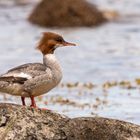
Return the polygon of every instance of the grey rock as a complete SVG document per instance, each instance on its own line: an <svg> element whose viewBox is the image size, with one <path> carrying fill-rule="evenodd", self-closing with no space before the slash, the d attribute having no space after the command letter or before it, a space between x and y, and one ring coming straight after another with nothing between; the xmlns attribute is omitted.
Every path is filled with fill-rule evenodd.
<svg viewBox="0 0 140 140"><path fill-rule="evenodd" d="M106 118L94 117L84 117L71 119L66 116L47 110L36 109L28 107L20 106L21 105L7 104L1 103L0 106L0 140L140 140L140 126L130 123Z"/></svg>

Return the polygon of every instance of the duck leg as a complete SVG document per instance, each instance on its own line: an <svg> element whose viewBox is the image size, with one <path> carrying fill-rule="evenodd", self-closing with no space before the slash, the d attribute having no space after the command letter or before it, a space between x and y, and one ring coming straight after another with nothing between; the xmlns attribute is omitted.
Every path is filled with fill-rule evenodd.
<svg viewBox="0 0 140 140"><path fill-rule="evenodd" d="M21 97L23 107L24 106L26 106L25 101L25 97Z"/></svg>
<svg viewBox="0 0 140 140"><path fill-rule="evenodd" d="M34 96L32 96L30 97L31 101L31 105L30 106L34 108L36 108L36 106L37 108L36 103L34 99Z"/></svg>

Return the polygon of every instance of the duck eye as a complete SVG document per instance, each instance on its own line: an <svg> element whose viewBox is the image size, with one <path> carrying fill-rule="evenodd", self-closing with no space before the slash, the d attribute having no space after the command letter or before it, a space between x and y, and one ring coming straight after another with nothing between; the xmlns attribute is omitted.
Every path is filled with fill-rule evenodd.
<svg viewBox="0 0 140 140"><path fill-rule="evenodd" d="M59 42L63 42L63 38L56 38L56 41Z"/></svg>

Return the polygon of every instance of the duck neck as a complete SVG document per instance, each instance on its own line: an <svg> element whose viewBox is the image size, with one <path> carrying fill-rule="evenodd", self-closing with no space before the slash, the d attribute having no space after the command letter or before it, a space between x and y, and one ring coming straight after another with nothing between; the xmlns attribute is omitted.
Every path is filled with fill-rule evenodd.
<svg viewBox="0 0 140 140"><path fill-rule="evenodd" d="M60 70L61 72L61 68L59 63L54 54L47 54L43 56L43 63L44 65L52 70Z"/></svg>
<svg viewBox="0 0 140 140"><path fill-rule="evenodd" d="M53 79L52 77L53 81L54 79L54 84L57 84L61 81L62 77L62 71L59 63L54 54L46 54L48 55L44 55L43 58L43 64L48 68L46 69L52 72Z"/></svg>

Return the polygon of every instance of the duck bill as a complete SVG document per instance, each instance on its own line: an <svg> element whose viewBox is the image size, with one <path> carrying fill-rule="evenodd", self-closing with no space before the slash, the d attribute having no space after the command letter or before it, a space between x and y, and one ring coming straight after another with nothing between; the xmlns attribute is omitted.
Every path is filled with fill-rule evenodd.
<svg viewBox="0 0 140 140"><path fill-rule="evenodd" d="M66 42L63 42L63 45L66 46L76 46L76 44L68 42L64 41Z"/></svg>

